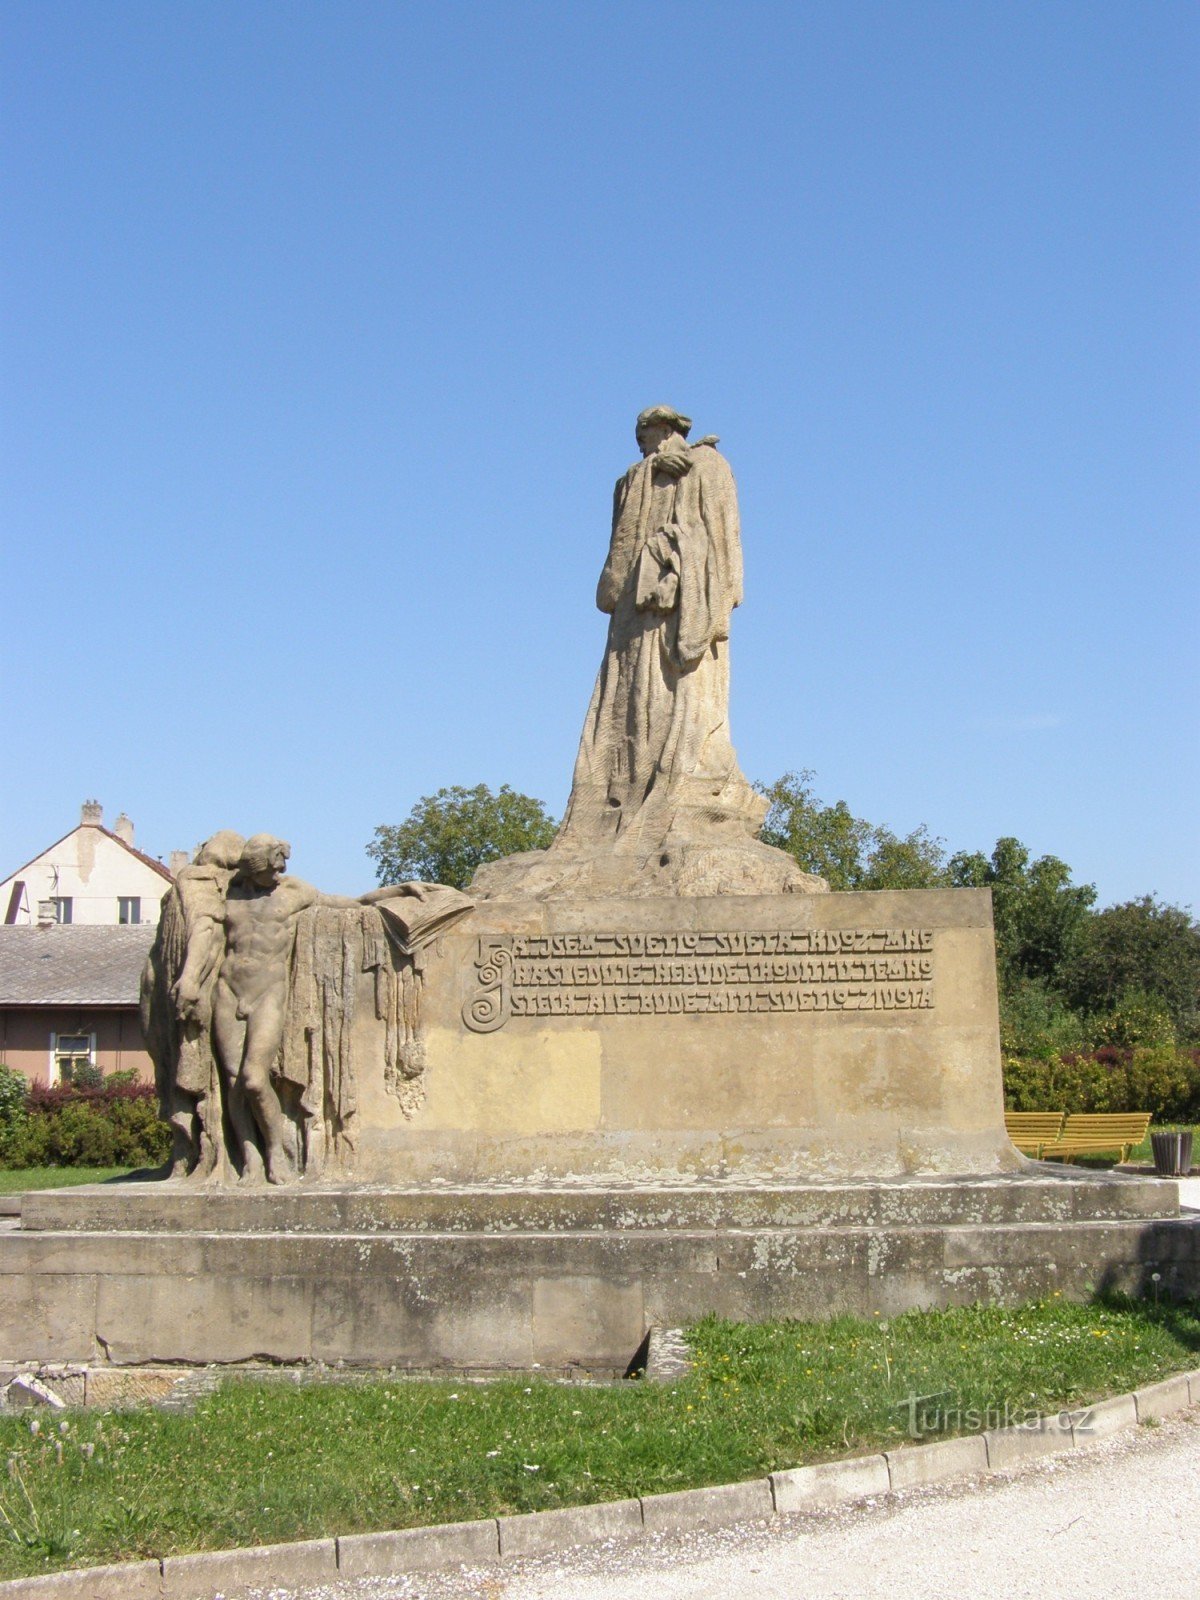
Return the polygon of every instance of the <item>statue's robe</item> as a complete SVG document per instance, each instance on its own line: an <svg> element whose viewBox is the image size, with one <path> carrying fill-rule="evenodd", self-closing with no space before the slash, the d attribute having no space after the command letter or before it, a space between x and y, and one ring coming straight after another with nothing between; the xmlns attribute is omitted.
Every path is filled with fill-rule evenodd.
<svg viewBox="0 0 1200 1600"><path fill-rule="evenodd" d="M649 851L679 839L753 838L766 808L740 771L730 737L728 640L731 612L742 599L742 568L736 488L729 465L708 440L690 448L676 435L659 452L636 463L616 484L610 550L597 588L597 607L611 615L605 653L584 724L568 810L554 848L564 849L606 842L620 850Z"/></svg>

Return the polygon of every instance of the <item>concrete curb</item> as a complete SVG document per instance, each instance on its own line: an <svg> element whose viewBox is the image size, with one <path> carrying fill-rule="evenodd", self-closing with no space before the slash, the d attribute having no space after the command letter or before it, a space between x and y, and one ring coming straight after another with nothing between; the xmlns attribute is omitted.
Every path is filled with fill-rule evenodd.
<svg viewBox="0 0 1200 1600"><path fill-rule="evenodd" d="M1200 1404L1199 1368L1082 1409L1038 1418L1036 1422L774 1473L765 1479L501 1518L213 1552L68 1571L0 1583L0 1600L206 1600L218 1593L229 1600L254 1588L328 1583L340 1579L430 1571L546 1554L593 1542L637 1540L652 1535L833 1508L920 1487L1004 1471L1030 1460L1082 1450L1144 1422L1155 1422Z"/></svg>

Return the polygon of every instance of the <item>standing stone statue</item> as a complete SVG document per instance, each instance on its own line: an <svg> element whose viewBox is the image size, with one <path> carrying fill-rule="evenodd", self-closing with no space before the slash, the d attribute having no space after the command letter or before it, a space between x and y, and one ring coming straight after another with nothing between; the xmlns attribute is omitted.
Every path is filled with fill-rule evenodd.
<svg viewBox="0 0 1200 1600"><path fill-rule="evenodd" d="M211 1042L212 1002L217 970L224 948L224 900L246 844L242 834L223 829L205 842L163 898L157 935L142 977L140 1004L142 1027L154 1065L161 1117L172 1128L171 1174L179 1177L197 1170L204 1177L215 1169L222 1151L222 1102Z"/></svg>
<svg viewBox="0 0 1200 1600"><path fill-rule="evenodd" d="M300 913L316 904L347 907L361 903L349 898L323 895L304 881L284 875L291 846L267 834L257 834L248 840L224 906L225 950L217 981L213 1010L213 1034L243 1176L251 1181L263 1173L272 1184L286 1183L298 1163L293 1128L284 1114L272 1076L284 1039L290 967Z"/></svg>
<svg viewBox="0 0 1200 1600"><path fill-rule="evenodd" d="M643 456L616 484L610 550L598 583L597 607L611 616L606 648L583 729L561 843L613 841L624 849L726 834L754 836L767 807L740 771L730 738L728 640L732 610L742 601L742 564L736 491L732 472L710 436L690 449L686 442L691 420L661 405L640 414L635 434Z"/></svg>
<svg viewBox="0 0 1200 1600"><path fill-rule="evenodd" d="M642 456L616 484L610 547L597 589L597 606L610 617L605 652L584 724L566 816L551 848L487 865L476 875L471 892L488 897L509 895L773 893L827 888L823 881L803 873L789 856L757 841L768 804L739 769L729 730L729 636L731 615L742 599L742 557L735 481L713 435L688 446L691 420L667 405L642 411L635 430Z"/></svg>

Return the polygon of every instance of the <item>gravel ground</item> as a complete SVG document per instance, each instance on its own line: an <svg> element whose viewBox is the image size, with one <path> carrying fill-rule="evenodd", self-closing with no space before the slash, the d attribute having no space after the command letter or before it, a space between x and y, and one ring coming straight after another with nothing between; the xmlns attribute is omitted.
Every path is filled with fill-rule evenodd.
<svg viewBox="0 0 1200 1600"><path fill-rule="evenodd" d="M445 1576L361 1580L295 1591L271 1590L274 1600L765 1600L1037 1600L1069 1593L1073 1600L1111 1600L1157 1593L1186 1597L1200 1595L1200 1417L1195 1412L1153 1428L1138 1428L1079 1454L946 1489L915 1491L823 1516L783 1517L700 1535L660 1537L635 1546L607 1545Z"/></svg>

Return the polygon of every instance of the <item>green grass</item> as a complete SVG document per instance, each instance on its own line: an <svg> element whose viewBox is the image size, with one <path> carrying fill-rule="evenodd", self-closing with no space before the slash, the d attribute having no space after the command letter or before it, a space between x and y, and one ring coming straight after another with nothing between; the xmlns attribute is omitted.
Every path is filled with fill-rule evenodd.
<svg viewBox="0 0 1200 1600"><path fill-rule="evenodd" d="M132 1169L121 1167L86 1168L80 1167L61 1168L40 1167L38 1168L0 1169L0 1194L9 1194L37 1189L47 1189L102 1182L125 1175Z"/></svg>
<svg viewBox="0 0 1200 1600"><path fill-rule="evenodd" d="M953 1432L1117 1393L1198 1363L1200 1305L1158 1307L1115 1299L1082 1308L1054 1298L1019 1310L969 1308L880 1319L752 1326L709 1320L690 1331L696 1369L672 1385L638 1383L589 1387L506 1379L485 1384L391 1380L295 1387L232 1379L189 1414L143 1411L0 1417L0 1441L8 1471L0 1473L0 1577L21 1576L65 1566L519 1512L744 1479L803 1462L901 1443L909 1437L907 1396L941 1394Z"/></svg>

